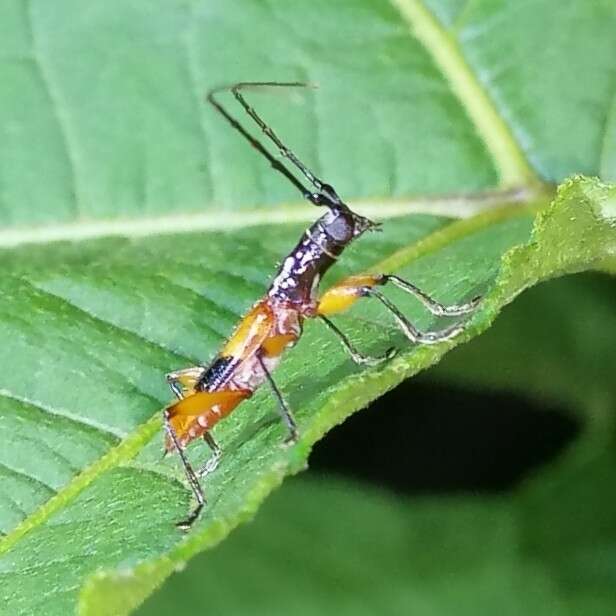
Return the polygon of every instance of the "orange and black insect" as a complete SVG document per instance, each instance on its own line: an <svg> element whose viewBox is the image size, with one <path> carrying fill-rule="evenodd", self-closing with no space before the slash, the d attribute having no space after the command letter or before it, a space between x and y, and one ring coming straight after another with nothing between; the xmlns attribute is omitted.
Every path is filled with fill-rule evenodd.
<svg viewBox="0 0 616 616"><path fill-rule="evenodd" d="M420 332L378 288L391 283L419 299L430 312L439 316L468 315L477 305L479 298L460 305L444 306L411 283L395 275L381 274L360 274L346 278L319 296L319 283L323 275L336 261L349 244L364 233L378 228L379 224L355 213L342 201L333 187L317 178L281 141L276 134L245 100L241 90L253 87L306 87L303 83L244 82L210 91L206 99L275 169L289 180L309 202L327 211L304 232L298 243L283 261L264 297L258 301L241 321L228 341L209 365L192 367L168 374L167 380L178 401L168 406L164 412L167 452L177 450L198 505L178 527L188 529L198 517L206 501L198 479L214 471L223 453L210 432L213 427L265 382L269 384L288 432L287 444L297 441L299 434L293 415L272 376L284 350L293 346L301 336L304 319L318 317L338 338L354 362L365 365L374 365L393 357L396 351L393 347L382 356L368 357L356 350L348 338L328 317L346 310L362 297L374 297L391 313L401 330L412 343L431 344L452 338L464 328L462 322L438 331ZM277 158L254 137L221 105L215 96L222 91L230 91L249 116L278 149L280 155L294 166L310 185L310 190ZM200 470L195 471L185 456L184 448L199 436L203 438L214 454Z"/></svg>

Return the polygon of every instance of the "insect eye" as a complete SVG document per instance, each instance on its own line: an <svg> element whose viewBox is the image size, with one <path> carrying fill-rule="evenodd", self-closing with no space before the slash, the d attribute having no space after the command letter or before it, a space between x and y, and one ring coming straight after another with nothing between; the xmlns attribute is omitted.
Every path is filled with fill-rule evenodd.
<svg viewBox="0 0 616 616"><path fill-rule="evenodd" d="M354 228L353 221L345 214L339 214L327 225L327 233L335 242L344 244L351 240L354 234Z"/></svg>

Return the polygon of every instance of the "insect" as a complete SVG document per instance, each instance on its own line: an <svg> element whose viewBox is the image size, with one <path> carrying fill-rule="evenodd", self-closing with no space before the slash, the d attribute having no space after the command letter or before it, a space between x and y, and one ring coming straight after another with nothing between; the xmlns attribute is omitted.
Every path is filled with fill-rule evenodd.
<svg viewBox="0 0 616 616"><path fill-rule="evenodd" d="M338 339L353 361L360 365L375 365L392 358L397 351L393 347L380 356L367 356L358 351L347 337L328 317L346 310L361 298L370 297L381 303L392 315L402 332L414 344L432 344L455 337L465 326L460 322L438 331L420 332L380 289L391 283L416 297L433 314L439 316L457 316L470 314L480 301L479 296L464 304L445 306L411 283L395 275L366 273L347 277L319 296L319 284L323 275L336 261L349 244L366 232L378 229L380 225L356 213L342 201L334 188L314 175L279 138L246 100L242 91L248 88L271 87L305 87L309 84L299 82L242 82L213 90L206 96L209 102L236 131L311 203L326 211L303 234L295 247L282 262L263 298L257 301L240 322L224 346L208 366L195 366L167 374L167 382L178 400L164 410L165 452L177 451L197 505L177 527L187 530L199 516L206 502L199 479L213 472L219 464L223 452L210 433L216 423L228 415L243 401L249 398L258 387L267 382L276 400L281 417L288 431L287 444L295 443L299 436L296 421L272 375L285 350L295 345L301 335L304 319L319 318ZM217 96L222 91L229 91L249 116L278 150L280 158L275 156L221 105ZM202 468L195 471L186 457L185 447L201 437L213 452ZM290 169L291 165L304 177L303 182Z"/></svg>

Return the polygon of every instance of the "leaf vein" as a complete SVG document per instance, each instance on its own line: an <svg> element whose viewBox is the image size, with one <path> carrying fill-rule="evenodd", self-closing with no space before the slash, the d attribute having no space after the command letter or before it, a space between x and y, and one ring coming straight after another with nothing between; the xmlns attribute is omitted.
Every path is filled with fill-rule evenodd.
<svg viewBox="0 0 616 616"><path fill-rule="evenodd" d="M501 187L524 186L535 186L541 183L529 164L522 149L514 137L510 128L503 119L486 89L468 63L457 40L439 21L421 0L390 0L412 32L432 57L468 115L492 157L499 173Z"/></svg>
<svg viewBox="0 0 616 616"><path fill-rule="evenodd" d="M141 425L119 443L91 465L85 469L52 497L9 533L0 542L0 554L5 553L18 543L21 538L35 528L45 523L51 516L76 497L96 479L105 472L134 457L159 430L161 425L161 416L157 413Z"/></svg>
<svg viewBox="0 0 616 616"><path fill-rule="evenodd" d="M115 439L122 438L125 434L116 428L88 420L65 409L56 408L52 408L43 404L39 401L35 401L24 396L20 395L0 387L0 396L14 401L34 407L52 416L56 416L73 422L74 424L93 429L106 436L113 436Z"/></svg>
<svg viewBox="0 0 616 616"><path fill-rule="evenodd" d="M57 293L54 293L38 283L24 276L22 280L47 297L59 303L65 304L73 310L84 315L88 318L101 325L111 332L116 332L126 334L137 339L139 343L147 345L156 350L161 351L175 358L185 361L193 361L193 359L183 355L167 347L159 341L152 340L146 337L141 333L131 329L106 320L98 316L92 312L78 305L68 298ZM85 353L88 353L87 349L83 349ZM141 391L139 392L147 395L146 392Z"/></svg>
<svg viewBox="0 0 616 616"><path fill-rule="evenodd" d="M62 241L78 242L102 238L123 237L132 239L156 236L191 234L207 231L243 229L264 225L284 225L315 220L315 210L313 206L295 203L280 205L273 209L243 210L241 216L228 212L212 212L116 220L106 220L50 225L43 227L6 229L0 230L0 248L11 248L27 244L45 244ZM394 199L387 197L353 201L349 204L361 214L383 220L415 214L428 214L448 216L454 218L466 218L495 208L504 201L523 203L534 197L535 188L522 188L518 187L463 194L452 194L415 199L408 198Z"/></svg>
<svg viewBox="0 0 616 616"><path fill-rule="evenodd" d="M603 124L602 137L597 168L602 178L612 180L616 179L616 169L609 169L607 166L608 149L610 145L616 149L616 69L612 73L612 77L609 90L610 94L608 98L609 102ZM613 138L610 144L611 135ZM616 153L614 157L616 160Z"/></svg>
<svg viewBox="0 0 616 616"><path fill-rule="evenodd" d="M7 471L9 473L21 479L26 479L30 483L36 484L37 488L42 488L50 494L56 494L57 490L53 487L42 480L27 473L14 468L8 465L4 462L0 462L0 467Z"/></svg>

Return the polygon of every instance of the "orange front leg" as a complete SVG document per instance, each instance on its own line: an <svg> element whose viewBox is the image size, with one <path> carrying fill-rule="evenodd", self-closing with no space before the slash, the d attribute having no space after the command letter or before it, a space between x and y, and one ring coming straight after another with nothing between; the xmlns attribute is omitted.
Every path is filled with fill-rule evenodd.
<svg viewBox="0 0 616 616"><path fill-rule="evenodd" d="M373 296L391 312L401 330L411 342L422 344L434 344L454 337L464 329L464 323L458 323L438 331L421 332L405 317L395 304L379 291L376 287L385 285L390 282L402 290L414 296L435 316L457 316L472 313L481 298L477 297L467 303L447 306L437 301L418 287L396 275L378 274L362 274L345 278L326 292L317 306L317 314L339 337L343 345L349 352L356 363L377 363L392 356L393 350L389 350L384 357L366 358L357 353L344 335L326 316L348 310L360 297Z"/></svg>
<svg viewBox="0 0 616 616"><path fill-rule="evenodd" d="M382 283L384 276L380 274L361 274L348 277L344 279L326 291L321 298L318 304L317 313L320 316L327 316L345 311L351 307L357 300L366 295L366 290Z"/></svg>

